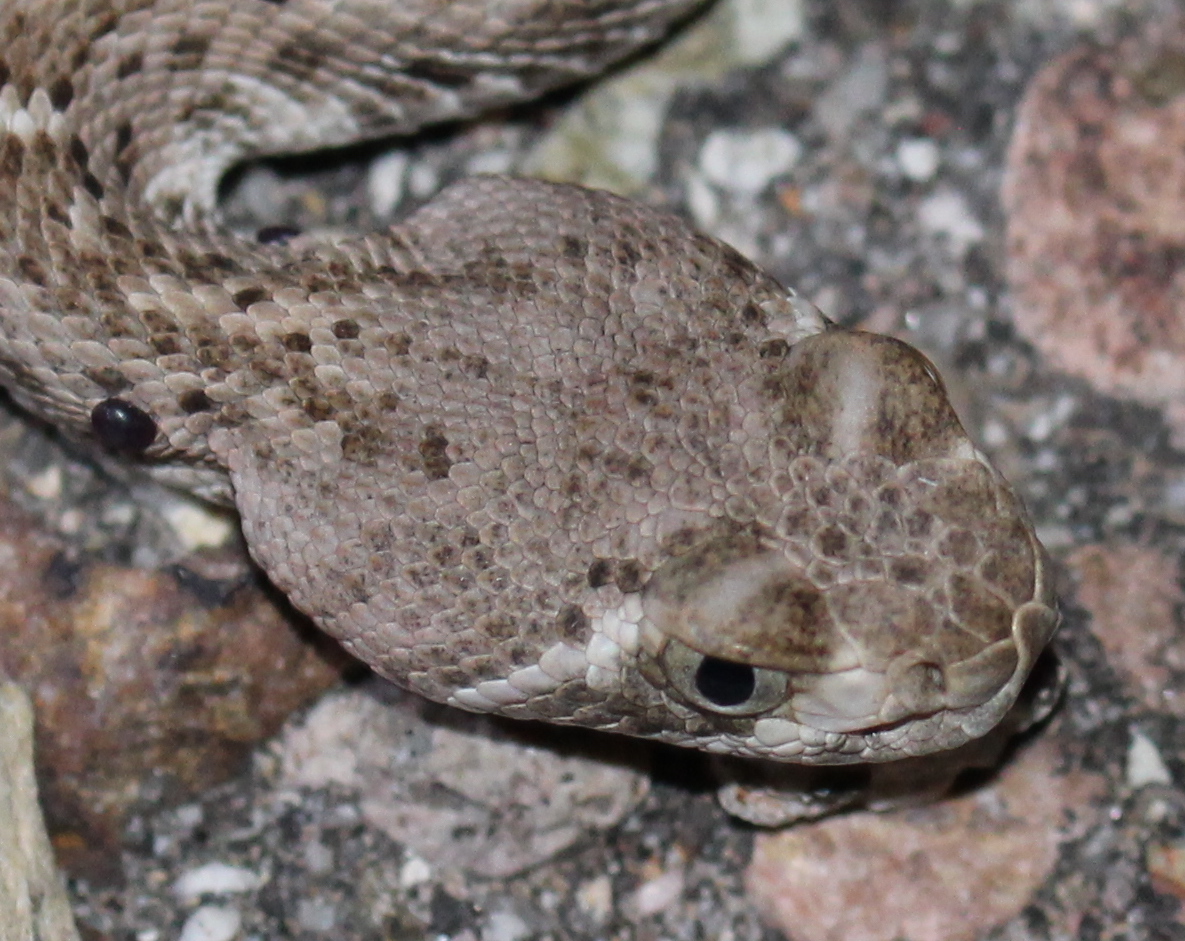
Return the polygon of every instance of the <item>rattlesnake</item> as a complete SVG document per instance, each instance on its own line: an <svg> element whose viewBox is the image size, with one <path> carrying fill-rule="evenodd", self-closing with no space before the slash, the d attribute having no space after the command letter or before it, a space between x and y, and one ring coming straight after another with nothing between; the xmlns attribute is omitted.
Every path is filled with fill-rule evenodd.
<svg viewBox="0 0 1185 941"><path fill-rule="evenodd" d="M4 0L0 19L0 380L19 404L74 437L121 453L164 482L237 507L253 557L293 602L380 673L428 697L474 710L581 725L732 754L822 764L881 761L953 748L988 731L1008 711L1057 622L1047 564L1020 502L963 431L930 362L900 341L841 329L725 245L694 232L678 219L600 191L488 176L456 183L396 228L372 235L268 242L235 236L219 228L216 189L228 166L257 155L333 146L470 114L593 74L661 34L698 4L683 0Z"/></svg>

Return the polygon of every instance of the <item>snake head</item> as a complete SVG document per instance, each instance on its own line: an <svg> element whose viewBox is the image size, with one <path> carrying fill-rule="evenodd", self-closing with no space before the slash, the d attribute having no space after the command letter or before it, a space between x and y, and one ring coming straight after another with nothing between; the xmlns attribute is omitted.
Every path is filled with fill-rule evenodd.
<svg viewBox="0 0 1185 941"><path fill-rule="evenodd" d="M654 573L643 591L642 673L663 690L690 733L712 750L819 763L887 760L951 749L987 733L1011 707L1058 622L1045 555L1018 497L967 438L933 366L917 350L889 338L837 329L796 343L772 382L782 403L775 444L784 454L772 484L777 506L749 521L714 521L672 542L670 559Z"/></svg>

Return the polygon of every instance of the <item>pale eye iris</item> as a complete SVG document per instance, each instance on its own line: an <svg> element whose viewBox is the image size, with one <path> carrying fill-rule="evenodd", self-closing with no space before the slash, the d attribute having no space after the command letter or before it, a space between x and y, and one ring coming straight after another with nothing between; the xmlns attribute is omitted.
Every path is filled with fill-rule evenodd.
<svg viewBox="0 0 1185 941"><path fill-rule="evenodd" d="M783 704L788 696L788 679L785 673L701 653L675 640L670 640L660 656L661 667L674 693L688 703L703 711L722 715L749 716L769 711Z"/></svg>

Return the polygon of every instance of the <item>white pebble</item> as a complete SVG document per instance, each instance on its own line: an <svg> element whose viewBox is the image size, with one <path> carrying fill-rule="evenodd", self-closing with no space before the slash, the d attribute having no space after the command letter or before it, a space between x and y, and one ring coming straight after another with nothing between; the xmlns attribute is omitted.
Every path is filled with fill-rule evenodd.
<svg viewBox="0 0 1185 941"><path fill-rule="evenodd" d="M917 213L921 227L932 234L946 237L954 249L962 255L970 245L983 240L984 229L961 195L952 191L942 191L932 195L922 202Z"/></svg>
<svg viewBox="0 0 1185 941"><path fill-rule="evenodd" d="M786 45L802 36L805 28L805 13L801 0L732 0L730 6L733 14L734 54L738 56L741 63L752 66L765 64Z"/></svg>
<svg viewBox="0 0 1185 941"><path fill-rule="evenodd" d="M699 154L699 169L709 181L721 188L739 195L754 196L764 190L773 179L786 173L795 165L801 153L801 145L794 135L779 128L765 128L751 131L714 131L706 140Z"/></svg>
<svg viewBox="0 0 1185 941"><path fill-rule="evenodd" d="M506 909L491 912L481 931L481 941L521 941L532 933L530 928L523 919L514 912Z"/></svg>
<svg viewBox="0 0 1185 941"><path fill-rule="evenodd" d="M934 176L939 164L939 151L935 142L927 138L911 138L899 142L896 153L896 158L903 174L909 179L915 182L926 182Z"/></svg>
<svg viewBox="0 0 1185 941"><path fill-rule="evenodd" d="M212 862L182 874L177 880L174 886L174 893L182 899L196 899L204 895L222 896L252 891L262 885L262 880L258 874L248 869L219 862Z"/></svg>
<svg viewBox="0 0 1185 941"><path fill-rule="evenodd" d="M397 208L403 197L405 180L409 161L408 155L404 151L394 150L380 156L370 164L367 179L367 189L372 211L379 219L385 219Z"/></svg>
<svg viewBox="0 0 1185 941"><path fill-rule="evenodd" d="M234 909L212 905L206 905L195 910L186 921L179 936L179 941L230 941L238 934L241 924L241 915Z"/></svg>
<svg viewBox="0 0 1185 941"><path fill-rule="evenodd" d="M400 887L407 889L426 882L433 876L430 865L423 859L417 856L411 856L401 867L399 875Z"/></svg>
<svg viewBox="0 0 1185 941"><path fill-rule="evenodd" d="M1130 742L1127 758L1126 779L1129 786L1134 789L1150 785L1170 785L1173 779L1156 745L1146 736L1138 731L1134 731Z"/></svg>
<svg viewBox="0 0 1185 941"><path fill-rule="evenodd" d="M684 875L682 867L670 870L640 885L631 898L629 907L637 918L646 918L665 910L672 906L682 894L684 889Z"/></svg>
<svg viewBox="0 0 1185 941"><path fill-rule="evenodd" d="M613 904L613 892L612 881L608 875L603 874L581 884L578 888L576 894L576 902L581 911L597 924L601 924L607 921L612 912Z"/></svg>
<svg viewBox="0 0 1185 941"><path fill-rule="evenodd" d="M330 901L323 898L301 899L297 906L297 920L301 928L312 933L330 933L336 926L336 906Z"/></svg>

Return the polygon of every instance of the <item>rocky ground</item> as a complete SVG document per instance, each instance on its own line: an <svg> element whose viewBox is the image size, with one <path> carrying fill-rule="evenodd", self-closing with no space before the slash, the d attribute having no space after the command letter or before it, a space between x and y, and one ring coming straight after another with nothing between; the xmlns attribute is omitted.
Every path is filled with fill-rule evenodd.
<svg viewBox="0 0 1185 941"><path fill-rule="evenodd" d="M733 0L722 2L657 55L586 91L402 145L248 168L227 184L227 213L239 226L370 227L399 216L463 173L528 172L608 186L681 213L759 262L841 322L895 334L920 346L941 366L968 425L1021 492L1056 563L1066 623L1055 645L1070 675L1063 708L994 775L941 805L887 815L853 814L772 834L733 823L715 804L697 756L580 736L471 723L409 701L317 647L244 565L231 522L73 455L11 414L0 419L7 499L0 551L0 663L34 693L43 793L83 939L273 939L790 939L794 940L1185 939L1185 722L1182 555L1185 533L1185 140L1185 38L1176 4L1154 0Z"/></svg>

